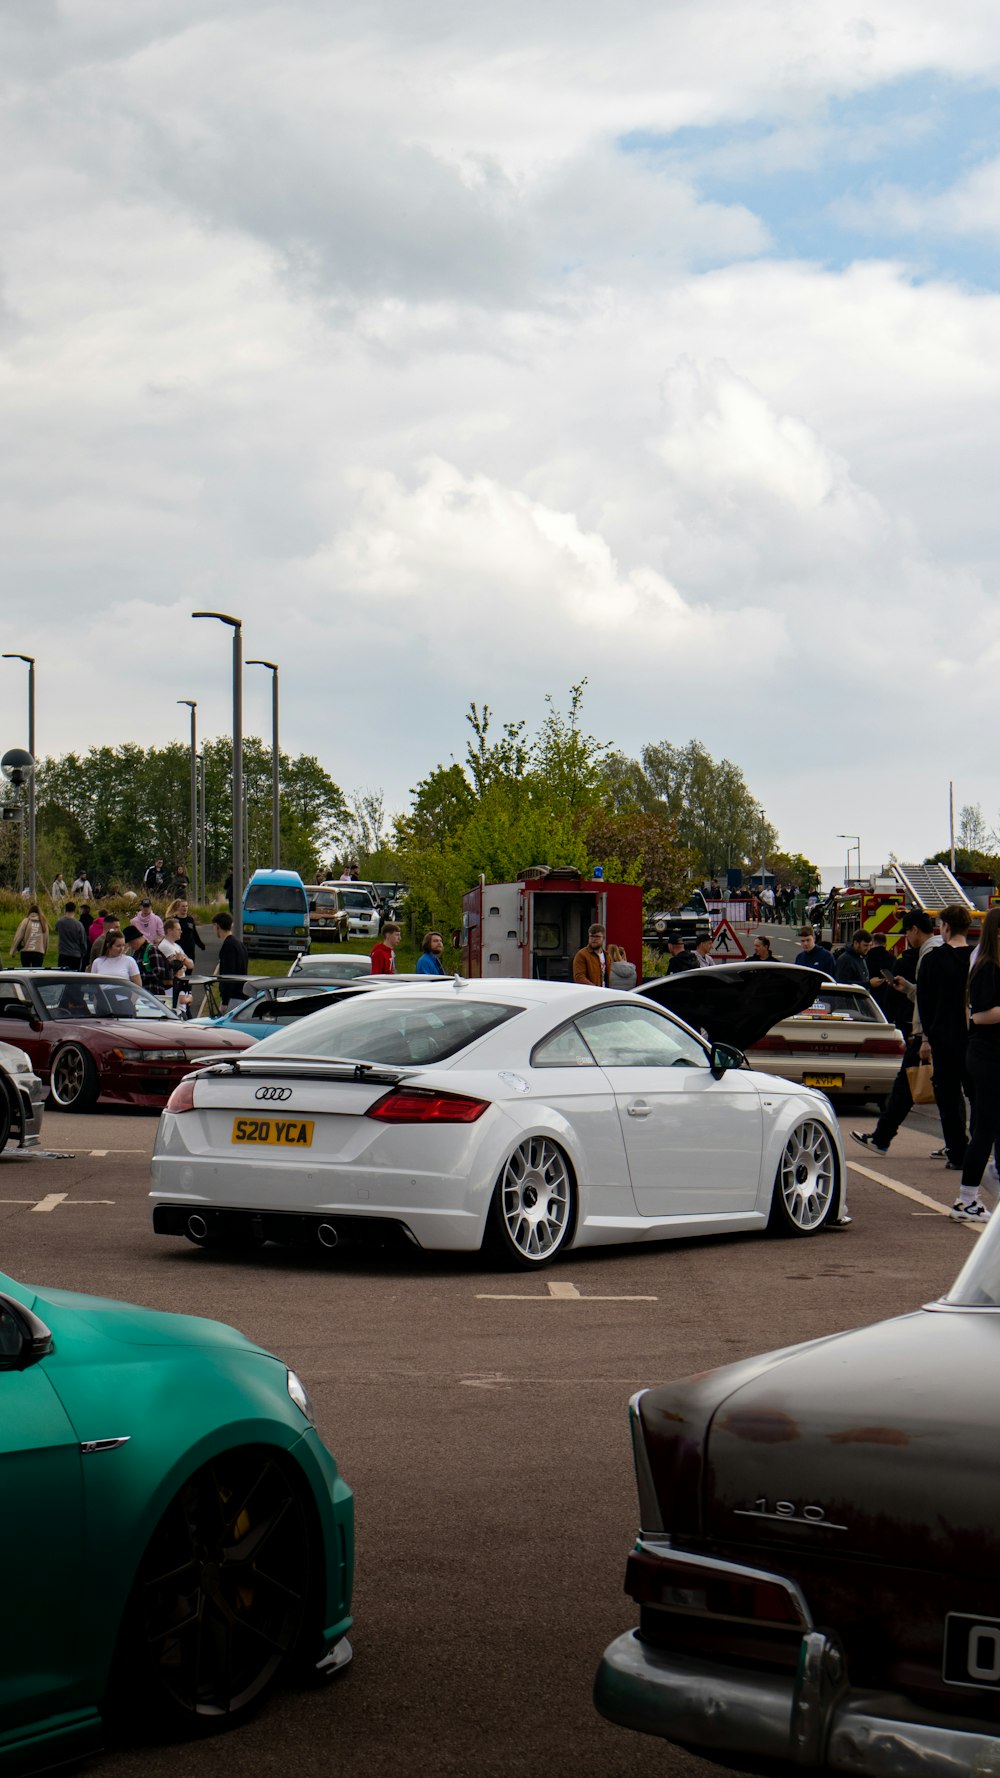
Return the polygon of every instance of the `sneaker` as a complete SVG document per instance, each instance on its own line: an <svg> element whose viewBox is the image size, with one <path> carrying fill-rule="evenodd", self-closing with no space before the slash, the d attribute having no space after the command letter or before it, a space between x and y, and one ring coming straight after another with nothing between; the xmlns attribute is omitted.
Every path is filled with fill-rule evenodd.
<svg viewBox="0 0 1000 1778"><path fill-rule="evenodd" d="M932 1151L931 1152L931 1158L940 1158L947 1159L948 1155L948 1151L946 1147L941 1147Z"/></svg>
<svg viewBox="0 0 1000 1778"><path fill-rule="evenodd" d="M886 1155L889 1151L887 1147L882 1147L876 1143L874 1133L864 1133L853 1130L850 1133L853 1140L860 1145L881 1155Z"/></svg>
<svg viewBox="0 0 1000 1778"><path fill-rule="evenodd" d="M972 1223L978 1225L983 1225L990 1220L991 1213L977 1197L971 1200L958 1200L952 1207L949 1213L950 1219L956 1222Z"/></svg>
<svg viewBox="0 0 1000 1778"><path fill-rule="evenodd" d="M945 1163L945 1170L955 1170L962 1171L964 1163L959 1163L949 1159Z"/></svg>

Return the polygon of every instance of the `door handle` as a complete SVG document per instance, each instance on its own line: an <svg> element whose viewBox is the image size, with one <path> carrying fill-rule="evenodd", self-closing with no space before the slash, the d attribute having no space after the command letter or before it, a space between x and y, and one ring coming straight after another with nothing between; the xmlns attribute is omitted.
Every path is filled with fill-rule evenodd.
<svg viewBox="0 0 1000 1778"><path fill-rule="evenodd" d="M639 1118L644 1118L648 1116L652 1108L646 1101L639 1099L628 1104L627 1109L627 1113L630 1117Z"/></svg>

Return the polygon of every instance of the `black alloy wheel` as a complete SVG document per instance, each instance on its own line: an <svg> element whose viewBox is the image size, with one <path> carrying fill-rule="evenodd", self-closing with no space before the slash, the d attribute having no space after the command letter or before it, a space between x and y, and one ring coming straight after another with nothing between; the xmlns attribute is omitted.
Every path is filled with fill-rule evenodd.
<svg viewBox="0 0 1000 1778"><path fill-rule="evenodd" d="M256 1707L298 1647L310 1609L311 1537L302 1484L286 1461L267 1447L248 1447L222 1454L192 1474L167 1508L147 1548L133 1590L122 1653L142 1697L161 1721L190 1734L232 1727ZM137 1694L131 1685L125 1694L134 1704Z"/></svg>
<svg viewBox="0 0 1000 1778"><path fill-rule="evenodd" d="M60 1110L78 1112L89 1110L97 1101L99 1093L98 1075L94 1060L82 1045L71 1042L60 1047L52 1058L50 1066L49 1099Z"/></svg>

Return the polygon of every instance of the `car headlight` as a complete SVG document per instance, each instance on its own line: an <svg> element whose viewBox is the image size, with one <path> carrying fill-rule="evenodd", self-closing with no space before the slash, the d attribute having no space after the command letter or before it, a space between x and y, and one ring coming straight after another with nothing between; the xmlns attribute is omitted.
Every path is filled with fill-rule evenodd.
<svg viewBox="0 0 1000 1778"><path fill-rule="evenodd" d="M315 1420L311 1401L307 1391L296 1373L290 1369L286 1369L287 1388L289 1396L311 1425L315 1426Z"/></svg>
<svg viewBox="0 0 1000 1778"><path fill-rule="evenodd" d="M249 932L257 932L256 924L252 923L244 922L243 928L244 933Z"/></svg>

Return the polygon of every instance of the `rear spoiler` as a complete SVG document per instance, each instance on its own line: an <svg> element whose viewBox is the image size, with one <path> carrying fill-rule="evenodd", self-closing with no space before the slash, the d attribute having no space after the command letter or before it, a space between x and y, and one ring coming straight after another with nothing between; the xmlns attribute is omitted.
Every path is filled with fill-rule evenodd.
<svg viewBox="0 0 1000 1778"><path fill-rule="evenodd" d="M412 1068L398 1068L351 1058L319 1058L306 1056L256 1057L253 1052L244 1050L222 1058L217 1055L204 1058L207 1065L198 1069L201 1079L213 1074L322 1079L349 1079L360 1083L393 1084L420 1070Z"/></svg>

